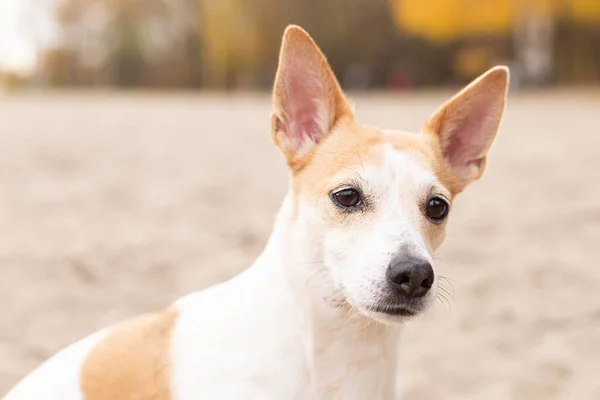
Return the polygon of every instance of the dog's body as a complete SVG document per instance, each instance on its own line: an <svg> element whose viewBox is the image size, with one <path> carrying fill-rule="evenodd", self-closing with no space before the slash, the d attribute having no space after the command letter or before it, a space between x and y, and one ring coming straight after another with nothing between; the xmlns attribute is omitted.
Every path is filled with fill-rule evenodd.
<svg viewBox="0 0 600 400"><path fill-rule="evenodd" d="M263 399L397 399L397 369L399 322L424 311L435 295L436 279L431 265L433 252L443 241L445 221L451 199L484 171L485 155L494 138L503 109L508 75L505 68L494 68L457 95L429 119L421 134L389 132L356 124L350 108L322 54L304 30L291 26L285 33L275 87L275 112L272 119L273 140L282 149L291 171L291 190L285 199L266 249L251 268L229 281L183 298L166 310L106 329L60 352L19 383L3 400L134 400Z"/></svg>
<svg viewBox="0 0 600 400"><path fill-rule="evenodd" d="M136 399L324 399L336 397L343 399L392 398L396 373L396 326L387 327L373 323L367 326L364 318L320 311L322 304L310 304L302 291L298 292L284 269L285 258L281 250L281 234L289 221L290 201L285 201L271 240L265 251L252 267L229 281L181 299L169 309L101 332L63 351L23 381L7 399L81 400ZM162 349L152 349L156 345L167 344L163 337L169 337L170 346ZM170 395L163 394L168 386ZM150 356L141 354L158 352ZM133 396L134 391L143 395Z"/></svg>

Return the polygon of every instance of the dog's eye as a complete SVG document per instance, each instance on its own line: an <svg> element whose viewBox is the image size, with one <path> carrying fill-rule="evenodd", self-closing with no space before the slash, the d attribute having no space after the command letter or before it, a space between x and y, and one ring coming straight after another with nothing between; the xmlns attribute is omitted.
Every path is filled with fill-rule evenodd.
<svg viewBox="0 0 600 400"><path fill-rule="evenodd" d="M360 194L357 190L353 189L344 189L337 192L333 193L332 197L335 203L339 206L343 208L351 208L359 206L362 202Z"/></svg>
<svg viewBox="0 0 600 400"><path fill-rule="evenodd" d="M435 222L440 222L445 219L448 214L449 206L447 201L440 197L432 197L428 202L426 206L426 214L428 218Z"/></svg>

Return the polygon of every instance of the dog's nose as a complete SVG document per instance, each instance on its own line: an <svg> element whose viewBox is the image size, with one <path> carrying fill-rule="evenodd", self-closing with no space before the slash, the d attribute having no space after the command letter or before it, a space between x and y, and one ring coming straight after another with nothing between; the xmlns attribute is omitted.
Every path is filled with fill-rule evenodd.
<svg viewBox="0 0 600 400"><path fill-rule="evenodd" d="M402 295L408 298L418 298L424 296L432 286L434 281L434 272L430 263L426 261L413 259L411 260L402 260L393 262L389 267L387 271L387 278L391 285Z"/></svg>

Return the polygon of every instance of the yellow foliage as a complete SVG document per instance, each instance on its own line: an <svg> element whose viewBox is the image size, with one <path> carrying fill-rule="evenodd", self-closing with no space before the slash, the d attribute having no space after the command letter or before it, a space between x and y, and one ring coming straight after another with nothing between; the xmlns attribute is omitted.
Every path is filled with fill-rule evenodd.
<svg viewBox="0 0 600 400"><path fill-rule="evenodd" d="M394 8L396 21L403 29L413 33L423 35L431 39L440 41L449 40L464 35L498 33L503 32L510 26L512 15L509 1L499 1L489 2L474 0L395 0Z"/></svg>
<svg viewBox="0 0 600 400"><path fill-rule="evenodd" d="M250 19L244 9L244 2L240 0L196 0L199 2L200 20L199 34L203 42L203 49L210 64L209 66L215 74L222 76L217 79L222 79L227 70L241 66L251 70L257 62L256 55L260 46L256 21Z"/></svg>
<svg viewBox="0 0 600 400"><path fill-rule="evenodd" d="M572 0L566 2L566 6L568 9L569 17L577 21L585 23L591 23L600 24L600 0Z"/></svg>
<svg viewBox="0 0 600 400"><path fill-rule="evenodd" d="M491 57L491 53L488 48L476 47L466 47L459 50L453 62L453 70L458 76L466 80L470 80L476 77L483 70L490 65Z"/></svg>
<svg viewBox="0 0 600 400"><path fill-rule="evenodd" d="M461 37L483 35L502 35L510 33L516 20L526 15L545 15L553 17L561 17L572 18L577 21L600 22L600 0L447 0L391 0L393 5L395 21L400 28L414 34L424 36L435 41L447 41L456 39Z"/></svg>

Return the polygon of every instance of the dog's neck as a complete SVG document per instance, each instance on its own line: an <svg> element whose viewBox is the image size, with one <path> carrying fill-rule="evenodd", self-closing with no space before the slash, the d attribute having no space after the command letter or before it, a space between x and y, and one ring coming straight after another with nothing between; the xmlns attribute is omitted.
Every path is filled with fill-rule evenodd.
<svg viewBox="0 0 600 400"><path fill-rule="evenodd" d="M270 270L292 304L289 311L302 339L314 386L326 392L335 391L340 394L355 390L355 385L372 391L364 399L377 392L386 397L394 387L397 358L397 340L399 327L378 323L364 316L344 302L328 277L329 273L321 257L308 236L305 222L295 216L292 196L288 195L284 201L266 249L257 262ZM353 380L354 376L354 385L347 387Z"/></svg>

